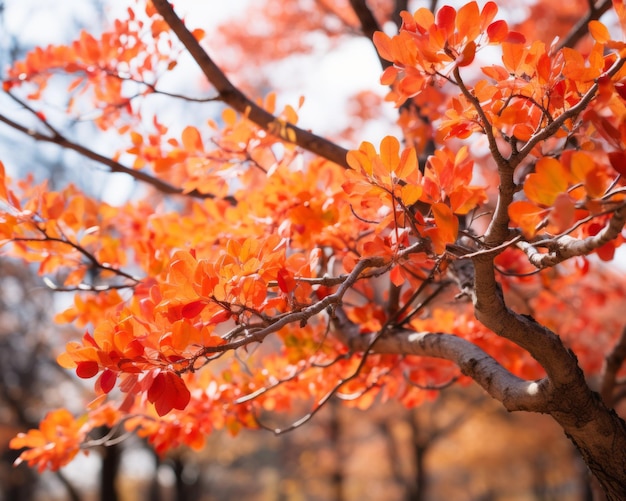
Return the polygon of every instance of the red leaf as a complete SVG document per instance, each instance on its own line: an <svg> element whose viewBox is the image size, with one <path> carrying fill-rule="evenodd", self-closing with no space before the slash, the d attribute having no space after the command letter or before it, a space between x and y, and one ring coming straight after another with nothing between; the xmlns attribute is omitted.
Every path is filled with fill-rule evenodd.
<svg viewBox="0 0 626 501"><path fill-rule="evenodd" d="M220 310L212 315L210 318L208 323L212 325L221 323L226 321L230 319L231 315L232 315L230 311L226 310Z"/></svg>
<svg viewBox="0 0 626 501"><path fill-rule="evenodd" d="M89 379L97 374L99 370L99 366L97 362L93 361L85 361L81 362L78 362L76 369L76 373L78 377L85 379Z"/></svg>
<svg viewBox="0 0 626 501"><path fill-rule="evenodd" d="M291 272L285 268L281 268L277 274L277 280L279 287L283 293L288 293L292 292L295 288L297 284Z"/></svg>
<svg viewBox="0 0 626 501"><path fill-rule="evenodd" d="M436 17L437 21L437 26L441 29L448 35L453 33L455 28L456 11L453 7L445 5L437 13Z"/></svg>
<svg viewBox="0 0 626 501"><path fill-rule="evenodd" d="M391 270L390 277L390 278L393 284L397 287L399 287L403 285L405 281L405 279L402 273L401 267L400 266L396 266Z"/></svg>
<svg viewBox="0 0 626 501"><path fill-rule="evenodd" d="M505 41L509 43L511 43L522 44L526 42L526 38L525 37L522 33L513 31L510 31L507 36Z"/></svg>
<svg viewBox="0 0 626 501"><path fill-rule="evenodd" d="M154 404L158 415L163 416L168 413L173 409L184 410L190 399L190 393L182 379L177 375L171 372L161 372L155 378L148 392L148 400Z"/></svg>
<svg viewBox="0 0 626 501"><path fill-rule="evenodd" d="M474 59L476 51L476 43L473 41L469 41L461 53L461 57L457 59L457 65L461 67L466 66L472 63Z"/></svg>
<svg viewBox="0 0 626 501"><path fill-rule="evenodd" d="M489 38L489 43L499 43L506 39L509 32L508 26L505 20L499 20L490 24L487 29L487 34Z"/></svg>
<svg viewBox="0 0 626 501"><path fill-rule="evenodd" d="M200 314L207 304L203 301L199 300L187 304L182 307L181 314L183 317L188 319L193 318Z"/></svg>
<svg viewBox="0 0 626 501"><path fill-rule="evenodd" d="M165 390L165 377L162 372L156 375L147 393L147 398L151 403L155 403L161 397Z"/></svg>
<svg viewBox="0 0 626 501"><path fill-rule="evenodd" d="M321 287L320 285L316 291L315 291L317 298L321 300L333 293L333 289L330 287L325 286L321 285Z"/></svg>
<svg viewBox="0 0 626 501"><path fill-rule="evenodd" d="M626 176L626 153L622 151L614 151L608 153L609 160L612 166L617 172L623 176Z"/></svg>
<svg viewBox="0 0 626 501"><path fill-rule="evenodd" d="M115 385L117 378L117 374L110 370L106 369L99 378L96 383L96 390L100 390L103 393L108 393L112 390Z"/></svg>
<svg viewBox="0 0 626 501"><path fill-rule="evenodd" d="M614 85L614 87L616 91L622 99L626 100L626 83L622 82L619 82Z"/></svg>

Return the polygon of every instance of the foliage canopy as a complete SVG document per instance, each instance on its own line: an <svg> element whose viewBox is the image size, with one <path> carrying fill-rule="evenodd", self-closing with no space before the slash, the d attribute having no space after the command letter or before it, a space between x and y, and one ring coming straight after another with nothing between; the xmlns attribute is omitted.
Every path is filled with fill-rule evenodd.
<svg viewBox="0 0 626 501"><path fill-rule="evenodd" d="M613 33L626 24L623 1L572 2L579 24L568 23L554 5L538 2L557 31L546 34L523 22L514 27L493 1L406 11L406 2L335 2L310 17L275 0L258 7L297 52L309 49L293 37L294 30L322 32L334 40L345 30L360 31L373 40L383 67L381 83L389 89L386 99L398 107L398 136L386 135L378 144L353 142L358 130L331 141L296 126L304 100L280 108L273 93L255 101L233 84L211 56L211 38L195 20L182 20L165 0L137 0L99 36L82 31L73 43L35 48L5 72L3 92L24 108L20 118L0 114L0 122L35 139L72 150L140 183L136 196L121 205L107 204L71 184L54 189L29 177L14 180L0 168L0 239L3 253L35 264L51 289L75 292L74 304L56 318L85 329L82 338L69 342L57 361L84 379L95 378L96 397L79 417L64 409L49 412L39 428L17 436L11 444L32 467L57 469L90 444L89 432L100 425L137 432L162 452L181 445L200 448L206 435L216 428L268 427L267 412L287 412L297 400L311 401L311 412L285 429L302 425L333 395L361 409L391 397L415 407L447 384L475 381L508 409L550 413L574 441L609 496L625 487L626 426L611 412L625 340L623 319L610 310L626 296L624 277L611 262L624 241L626 153L626 44ZM47 101L58 99L61 84L68 99L62 106L66 119L90 118L104 137L116 136L119 148L112 156L78 142L47 109ZM145 104L154 98L224 105L221 112L176 129ZM163 83L187 52L212 86L201 99L168 91ZM235 23L214 36L246 50L255 39ZM252 65L285 57L278 43L271 53L265 44ZM600 377L603 402L590 388L584 375ZM382 120L380 111L361 106L361 121ZM400 27L395 35L379 30L388 20ZM608 10L616 14L617 25L598 20Z"/></svg>

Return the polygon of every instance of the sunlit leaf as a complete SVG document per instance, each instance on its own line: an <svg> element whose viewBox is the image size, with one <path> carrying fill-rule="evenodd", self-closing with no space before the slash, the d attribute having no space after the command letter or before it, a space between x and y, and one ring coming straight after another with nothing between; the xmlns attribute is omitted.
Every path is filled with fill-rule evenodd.
<svg viewBox="0 0 626 501"><path fill-rule="evenodd" d="M551 206L554 202L557 196L567 190L568 182L568 174L561 164L557 159L550 157L543 157L535 164L535 172L529 175L524 184L524 192L530 201L547 206Z"/></svg>

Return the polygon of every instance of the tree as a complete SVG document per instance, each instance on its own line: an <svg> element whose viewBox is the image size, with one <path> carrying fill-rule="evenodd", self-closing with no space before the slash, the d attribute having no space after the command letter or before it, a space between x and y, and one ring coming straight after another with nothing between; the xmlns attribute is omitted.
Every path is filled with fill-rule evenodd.
<svg viewBox="0 0 626 501"><path fill-rule="evenodd" d="M20 430L25 430L38 425L38 419L49 406L62 405L64 401L59 393L67 393L70 378L55 362L53 353L55 349L51 344L56 344L56 349L63 344L62 334L58 328L55 336L45 336L50 333L52 293L41 287L37 275L29 269L7 259L0 259L0 315L2 322L0 333L0 409L3 415L2 434L3 438L0 459L0 475L1 481L0 499L17 499L28 501L36 498L37 493L50 489L49 480L39 478L25 466L16 471L11 467L19 453L8 448L8 440ZM60 471L55 473L58 481L65 487L67 498L76 501L81 499L78 491ZM62 390L58 392L50 392L51 383Z"/></svg>
<svg viewBox="0 0 626 501"><path fill-rule="evenodd" d="M49 412L38 429L17 436L11 443L33 467L57 469L90 444L89 431L102 425L146 436L159 453L182 444L197 448L214 428L268 427L266 413L286 411L299 399L312 403L308 415L275 431L280 433L304 424L334 395L365 409L376 399L397 398L407 406L416 406L441 385L474 381L508 410L548 413L574 443L609 500L622 499L626 486L626 425L613 409L621 396L619 378L626 345L624 322L614 310L626 294L622 273L612 262L624 239L626 141L626 45L613 33L626 25L623 1L573 2L566 10L548 3L537 4L548 23L509 25L494 2L428 9L403 2L315 2L306 13L297 2L266 1L262 11L216 34L207 35L195 18L184 21L165 0L136 1L101 34L82 32L72 44L39 47L10 67L3 81L4 93L23 108L31 120L0 114L0 122L41 142L53 143L141 182L141 194L117 206L89 197L70 184L54 192L28 178L14 181L2 170L0 230L4 253L35 263L51 288L76 292L74 304L56 318L86 329L83 338L69 343L57 361L84 379L94 378L97 397L78 418L64 409ZM342 31L360 32L373 41L384 69L381 80L398 109L397 134L345 148L358 129L333 142L295 125L304 101L278 109L274 94L254 101L214 62L211 39L230 40L233 55L249 41L268 52L222 66L241 69L244 76L258 64L311 48L303 35L314 31L336 41ZM212 88L201 94L171 92L166 85L186 55L191 56ZM223 106L220 119L210 110L201 122L168 127L161 115L172 110L168 101ZM75 118L90 118L106 141L117 141L112 155L74 140L61 127ZM259 42L252 25L260 20L277 24L283 39L296 45ZM63 82L69 97L62 114L45 106ZM383 120L361 95L360 122ZM602 24L598 18L612 9L619 25ZM400 29L388 35L379 28L392 20Z"/></svg>

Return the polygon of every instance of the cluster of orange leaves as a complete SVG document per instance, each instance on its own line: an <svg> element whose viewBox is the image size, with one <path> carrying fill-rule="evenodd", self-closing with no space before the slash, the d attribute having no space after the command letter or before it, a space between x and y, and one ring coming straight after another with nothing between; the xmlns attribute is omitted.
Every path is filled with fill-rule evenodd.
<svg viewBox="0 0 626 501"><path fill-rule="evenodd" d="M213 120L208 121L208 132L190 124L184 128L178 137L170 134L168 128L159 122L155 116L152 121L153 131L142 134L136 128L124 127L120 131L129 134L132 146L117 154L116 159L131 157L133 169L142 169L149 166L158 177L182 188L184 193L195 191L217 197L228 197L234 178L245 184L256 184L280 166L289 164L296 156L293 145L283 142L284 148L280 153L270 147L276 143L276 136L281 136L281 124L289 123L296 124L298 120L297 110L288 104L277 116L274 130L266 131L252 124L248 119L229 108L223 109L220 126ZM272 92L260 105L270 113L276 113L276 97Z"/></svg>
<svg viewBox="0 0 626 501"><path fill-rule="evenodd" d="M365 217L374 217L378 224L378 229L394 227L397 234L401 225L407 229L412 225L417 234L430 240L434 253L441 254L445 251L445 246L455 242L458 232L458 220L455 214L464 215L486 200L484 189L470 185L473 172L473 163L467 154L467 148L461 148L457 154L446 148L438 151L429 160L423 176L419 170L416 149L407 147L400 154L400 145L396 137L388 136L381 141L379 154L371 143L363 142L359 149L348 153L348 162L353 170L347 172L343 187L350 196L359 202L361 208L365 209ZM425 219L419 212L409 209L419 201L427 203L433 216ZM407 218L411 219L411 223L403 221Z"/></svg>
<svg viewBox="0 0 626 501"><path fill-rule="evenodd" d="M128 17L124 20L116 19L111 30L103 32L98 38L83 30L78 39L69 45L50 45L36 48L28 53L24 60L16 62L8 71L8 78L3 81L3 89L8 92L19 86L27 85L32 91L26 96L30 101L41 99L49 81L54 74L59 72L75 76L66 89L71 97L67 106L68 114L74 113L80 116L85 112L78 97L90 93L93 103L98 103L99 113L91 119L104 130L114 124L123 110L129 115L136 113L131 104L133 98L153 92L159 77L176 66L179 50L174 47L167 24L158 15L149 1L142 10L127 8ZM198 37L204 36L200 30L194 34Z"/></svg>

